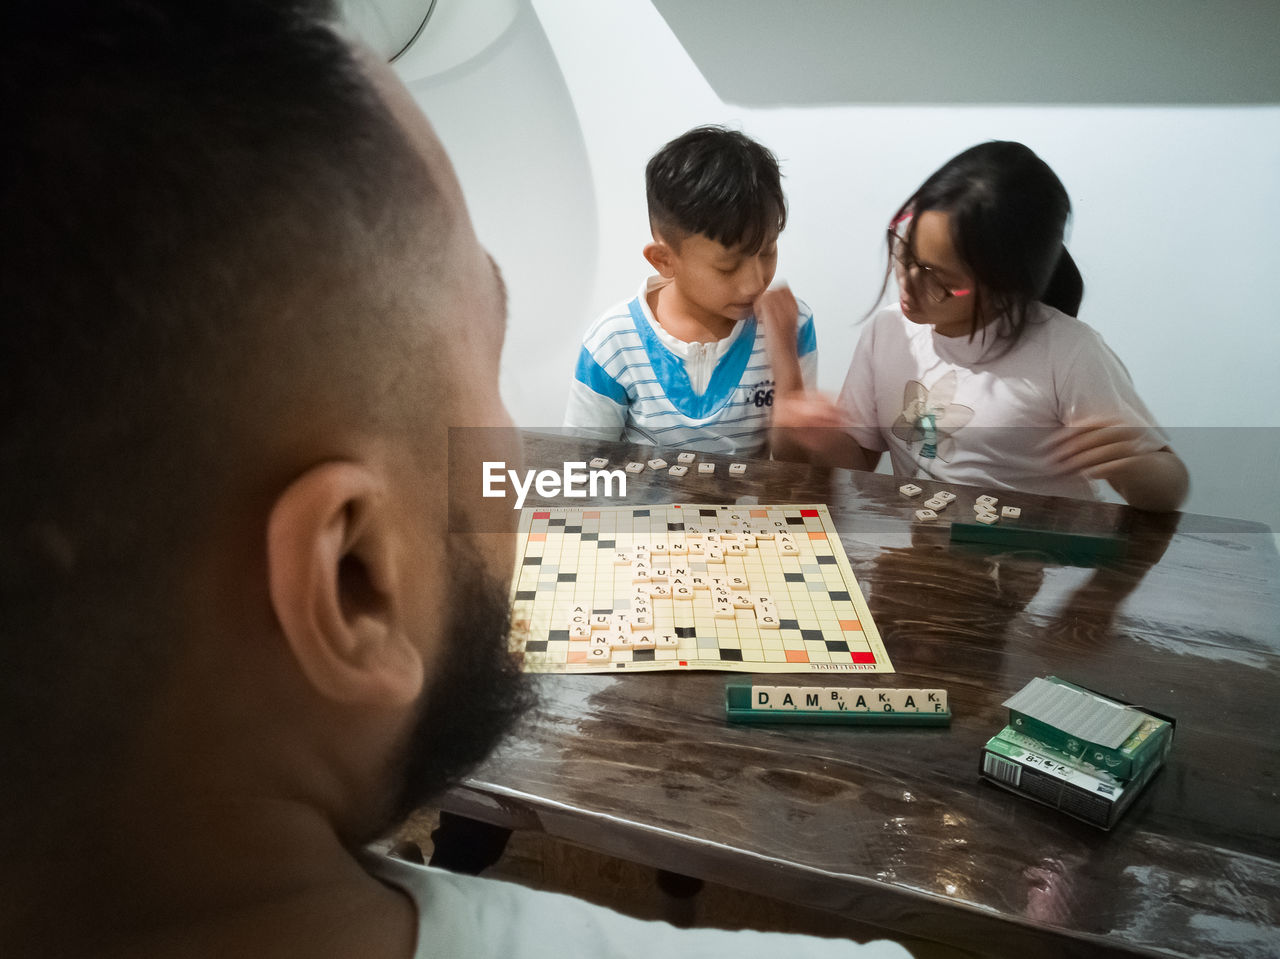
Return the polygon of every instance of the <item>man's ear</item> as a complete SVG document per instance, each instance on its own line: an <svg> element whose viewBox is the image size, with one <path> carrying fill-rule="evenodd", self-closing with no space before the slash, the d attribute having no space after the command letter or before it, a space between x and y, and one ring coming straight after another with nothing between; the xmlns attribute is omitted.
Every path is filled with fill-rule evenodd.
<svg viewBox="0 0 1280 959"><path fill-rule="evenodd" d="M381 480L367 467L348 462L327 462L315 466L294 480L278 497L268 518L267 551L270 600L284 636L303 675L318 693L335 702L390 706L404 706L417 698L424 682L424 666L419 648L409 639L403 617L405 579L398 530Z"/></svg>
<svg viewBox="0 0 1280 959"><path fill-rule="evenodd" d="M655 235L654 240L643 248L643 256L663 278L670 279L674 276L677 263L677 255L670 245L659 236Z"/></svg>

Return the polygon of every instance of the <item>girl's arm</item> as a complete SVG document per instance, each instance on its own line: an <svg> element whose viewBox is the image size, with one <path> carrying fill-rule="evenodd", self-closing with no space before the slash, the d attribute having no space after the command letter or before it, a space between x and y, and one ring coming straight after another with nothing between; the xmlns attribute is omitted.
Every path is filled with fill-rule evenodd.
<svg viewBox="0 0 1280 959"><path fill-rule="evenodd" d="M847 416L830 398L820 393L802 391L775 395L771 439L774 457L829 467L875 471L881 456L881 452L867 450L860 446L849 433Z"/></svg>
<svg viewBox="0 0 1280 959"><path fill-rule="evenodd" d="M1167 512L1179 509L1185 500L1189 489L1189 474L1181 459L1168 447L1150 451L1150 430L1103 419L1094 419L1073 425L1053 441L1052 455L1056 464L1064 470L1106 480L1130 505L1140 509Z"/></svg>

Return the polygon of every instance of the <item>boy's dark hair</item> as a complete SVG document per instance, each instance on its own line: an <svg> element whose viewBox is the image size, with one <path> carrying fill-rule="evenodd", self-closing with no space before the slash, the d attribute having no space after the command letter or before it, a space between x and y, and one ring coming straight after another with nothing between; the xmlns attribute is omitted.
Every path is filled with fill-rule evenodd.
<svg viewBox="0 0 1280 959"><path fill-rule="evenodd" d="M676 248L685 237L699 233L729 248L739 248L752 255L785 228L787 212L778 163L773 153L743 133L716 126L700 126L669 142L650 159L646 168L646 187L651 230Z"/></svg>
<svg viewBox="0 0 1280 959"><path fill-rule="evenodd" d="M936 211L949 215L951 239L957 254L976 280L973 334L982 315L994 316L998 325L993 330L1005 353L1015 345L1024 329L1030 304L1039 301L1075 317L1083 296L1083 279L1062 241L1071 203L1065 188L1048 164L1022 143L992 140L961 152L932 174L895 214L894 221L905 215ZM914 249L915 216L911 216L906 235L908 249Z"/></svg>
<svg viewBox="0 0 1280 959"><path fill-rule="evenodd" d="M404 202L404 182L428 205L434 193L421 159L349 47L331 27L332 4L315 0L20 0L8 10L0 47L0 303L0 692L0 752L5 758L0 804L0 850L28 826L22 817L85 789L61 788L109 773L148 707L184 627L194 543L211 534L211 516L225 514L237 479L277 437L260 436L300 372L315 380L318 355L351 347L377 317L310 307L338 301L375 269L379 255L420 227L423 206ZM303 344L283 329L300 310L308 334Z"/></svg>

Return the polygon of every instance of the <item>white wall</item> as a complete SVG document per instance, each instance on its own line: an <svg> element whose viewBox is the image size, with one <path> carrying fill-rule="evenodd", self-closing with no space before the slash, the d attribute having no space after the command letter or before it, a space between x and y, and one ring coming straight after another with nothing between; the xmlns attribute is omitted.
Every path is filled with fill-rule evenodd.
<svg viewBox="0 0 1280 959"><path fill-rule="evenodd" d="M796 105L734 105L722 101L650 0L502 0L519 5L508 28L476 57L425 79L421 62L404 75L453 156L482 238L503 267L511 290L511 330L505 362L504 396L521 426L558 425L581 330L600 310L633 294L647 271L639 251L648 237L643 192L643 164L662 143L697 123L720 122L740 127L772 148L782 159L792 218L782 241L779 271L810 304L818 320L822 387L836 390L883 274L881 239L885 219L925 176L955 152L986 138L1020 139L1053 165L1071 193L1075 215L1070 245L1087 282L1082 318L1102 331L1193 469L1192 511L1257 518L1279 529L1280 404L1273 401L1280 347L1280 111L1276 102L1221 106L1164 104L812 103L830 92L840 43L809 49L804 59L785 44L749 43L733 24L701 23L693 39L739 46L744 71L785 77L787 90L803 92L810 74L815 95ZM743 20L778 4L734 0ZM785 6L791 17L804 16L804 2ZM1279 4L1265 17L1280 30ZM685 4L680 19L688 20L699 5Z"/></svg>

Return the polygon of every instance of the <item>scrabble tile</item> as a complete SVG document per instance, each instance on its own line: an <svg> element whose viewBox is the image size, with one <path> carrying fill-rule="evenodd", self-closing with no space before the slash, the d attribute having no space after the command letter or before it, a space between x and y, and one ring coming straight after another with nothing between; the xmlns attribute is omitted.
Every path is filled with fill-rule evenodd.
<svg viewBox="0 0 1280 959"><path fill-rule="evenodd" d="M990 495L983 495L975 498L975 503L979 503L994 507L998 502L998 498Z"/></svg>
<svg viewBox="0 0 1280 959"><path fill-rule="evenodd" d="M646 465L652 470L656 471L661 470L666 468L668 464L664 459L658 458L648 460Z"/></svg>
<svg viewBox="0 0 1280 959"><path fill-rule="evenodd" d="M702 462L698 464L698 474L713 474L715 470L715 464L708 462Z"/></svg>
<svg viewBox="0 0 1280 959"><path fill-rule="evenodd" d="M899 487L899 491L904 497L912 498L921 494L923 490L920 486L909 483Z"/></svg>
<svg viewBox="0 0 1280 959"><path fill-rule="evenodd" d="M688 467L684 465L674 465L668 471L669 475L676 477L684 477L688 472Z"/></svg>
<svg viewBox="0 0 1280 959"><path fill-rule="evenodd" d="M751 685L751 708L762 710L773 710L778 708L776 700L780 698L777 694L778 687L770 685Z"/></svg>
<svg viewBox="0 0 1280 959"><path fill-rule="evenodd" d="M680 452L677 457L677 462L681 464L686 464L693 463L696 459L696 454L689 452Z"/></svg>
<svg viewBox="0 0 1280 959"><path fill-rule="evenodd" d="M601 469L607 466L609 462L607 458L601 457L597 457L590 460L588 465L594 469Z"/></svg>
<svg viewBox="0 0 1280 959"><path fill-rule="evenodd" d="M628 462L624 468L627 473L637 474L642 473L645 467L643 463L635 462Z"/></svg>
<svg viewBox="0 0 1280 959"><path fill-rule="evenodd" d="M975 514L975 520L979 523L986 525L992 525L998 522L999 516L993 512L984 512Z"/></svg>
<svg viewBox="0 0 1280 959"><path fill-rule="evenodd" d="M730 464L729 471L730 475L739 476L744 475L746 471L746 464L738 463Z"/></svg>
<svg viewBox="0 0 1280 959"><path fill-rule="evenodd" d="M945 509L948 504L947 500L941 499L936 496L925 501L924 504L926 508L938 511Z"/></svg>
<svg viewBox="0 0 1280 959"><path fill-rule="evenodd" d="M945 490L935 492L934 497L948 503L952 502L957 498L956 494Z"/></svg>
<svg viewBox="0 0 1280 959"><path fill-rule="evenodd" d="M918 521L927 522L935 520L938 514L932 509L928 508L915 510L915 517Z"/></svg>
<svg viewBox="0 0 1280 959"><path fill-rule="evenodd" d="M1004 506L1001 511L1002 518L1013 519L1019 519L1021 515L1021 508L1012 506Z"/></svg>

